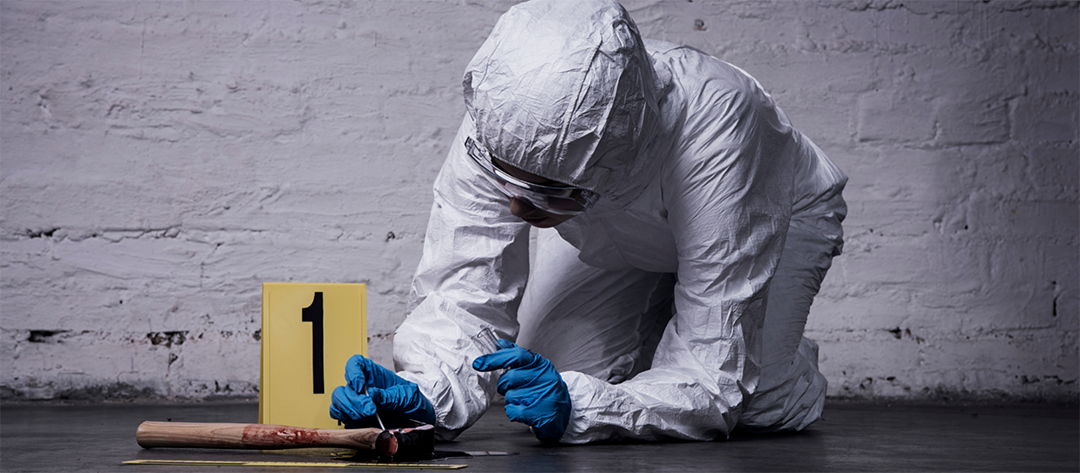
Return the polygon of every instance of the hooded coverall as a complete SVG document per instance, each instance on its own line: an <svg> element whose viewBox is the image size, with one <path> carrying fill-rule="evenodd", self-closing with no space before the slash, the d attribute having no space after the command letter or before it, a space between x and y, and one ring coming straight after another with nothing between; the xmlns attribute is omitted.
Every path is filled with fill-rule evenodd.
<svg viewBox="0 0 1080 473"><path fill-rule="evenodd" d="M474 371L469 363L482 352L471 338L485 327L551 360L568 386L573 408L563 442L576 443L619 438L708 440L727 437L734 428L763 431L799 430L820 417L827 385L817 366L817 345L802 336L807 314L833 257L841 254L844 175L811 140L795 130L761 85L744 71L692 48L642 39L625 10L614 1L530 1L508 10L469 65L463 83L467 112L434 185L434 201L406 318L394 338L394 361L400 376L417 384L436 409L438 435L450 439L475 422L491 404L498 374ZM529 173L599 193L595 207L551 229L538 230L530 259L530 226L511 214L506 199L466 155L465 137L476 139L500 160Z"/></svg>

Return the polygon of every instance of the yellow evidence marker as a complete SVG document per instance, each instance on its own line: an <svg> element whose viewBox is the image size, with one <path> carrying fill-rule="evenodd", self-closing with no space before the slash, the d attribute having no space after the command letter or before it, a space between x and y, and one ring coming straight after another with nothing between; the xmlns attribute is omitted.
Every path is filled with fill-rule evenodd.
<svg viewBox="0 0 1080 473"><path fill-rule="evenodd" d="M332 393L335 387L343 385L346 361L355 354L367 355L366 315L366 284L276 283L263 283L259 423L315 428L342 428L329 415Z"/></svg>

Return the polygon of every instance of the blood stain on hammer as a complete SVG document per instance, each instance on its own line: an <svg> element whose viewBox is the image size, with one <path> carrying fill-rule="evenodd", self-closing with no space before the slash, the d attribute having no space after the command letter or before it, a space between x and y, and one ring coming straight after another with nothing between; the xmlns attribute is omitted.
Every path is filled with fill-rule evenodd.
<svg viewBox="0 0 1080 473"><path fill-rule="evenodd" d="M321 434L310 430L286 428L270 431L265 430L260 424L256 426L250 427L244 429L242 436L244 442L253 441L257 440L280 444L316 444L318 440L327 438L326 434Z"/></svg>

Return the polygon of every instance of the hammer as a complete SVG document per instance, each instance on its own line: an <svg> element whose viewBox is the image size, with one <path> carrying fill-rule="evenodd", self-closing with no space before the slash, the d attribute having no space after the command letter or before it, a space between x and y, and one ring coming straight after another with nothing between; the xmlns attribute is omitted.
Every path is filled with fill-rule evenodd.
<svg viewBox="0 0 1080 473"><path fill-rule="evenodd" d="M434 455L434 427L426 424L411 428L386 430L375 428L343 429L319 429L260 424L163 422L146 421L139 426L136 433L137 443L144 448L173 447L194 448L249 449L262 450L325 447L347 448L362 451L373 451L382 461L431 459Z"/></svg>

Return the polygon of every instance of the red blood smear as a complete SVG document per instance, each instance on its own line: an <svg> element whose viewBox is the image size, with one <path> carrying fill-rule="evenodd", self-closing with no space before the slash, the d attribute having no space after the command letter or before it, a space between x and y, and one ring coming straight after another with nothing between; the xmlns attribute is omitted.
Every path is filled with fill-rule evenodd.
<svg viewBox="0 0 1080 473"><path fill-rule="evenodd" d="M321 445L329 436L311 429L289 428L266 428L265 426L253 425L245 428L243 432L242 439L243 443L250 443L262 445L272 444L277 445Z"/></svg>

